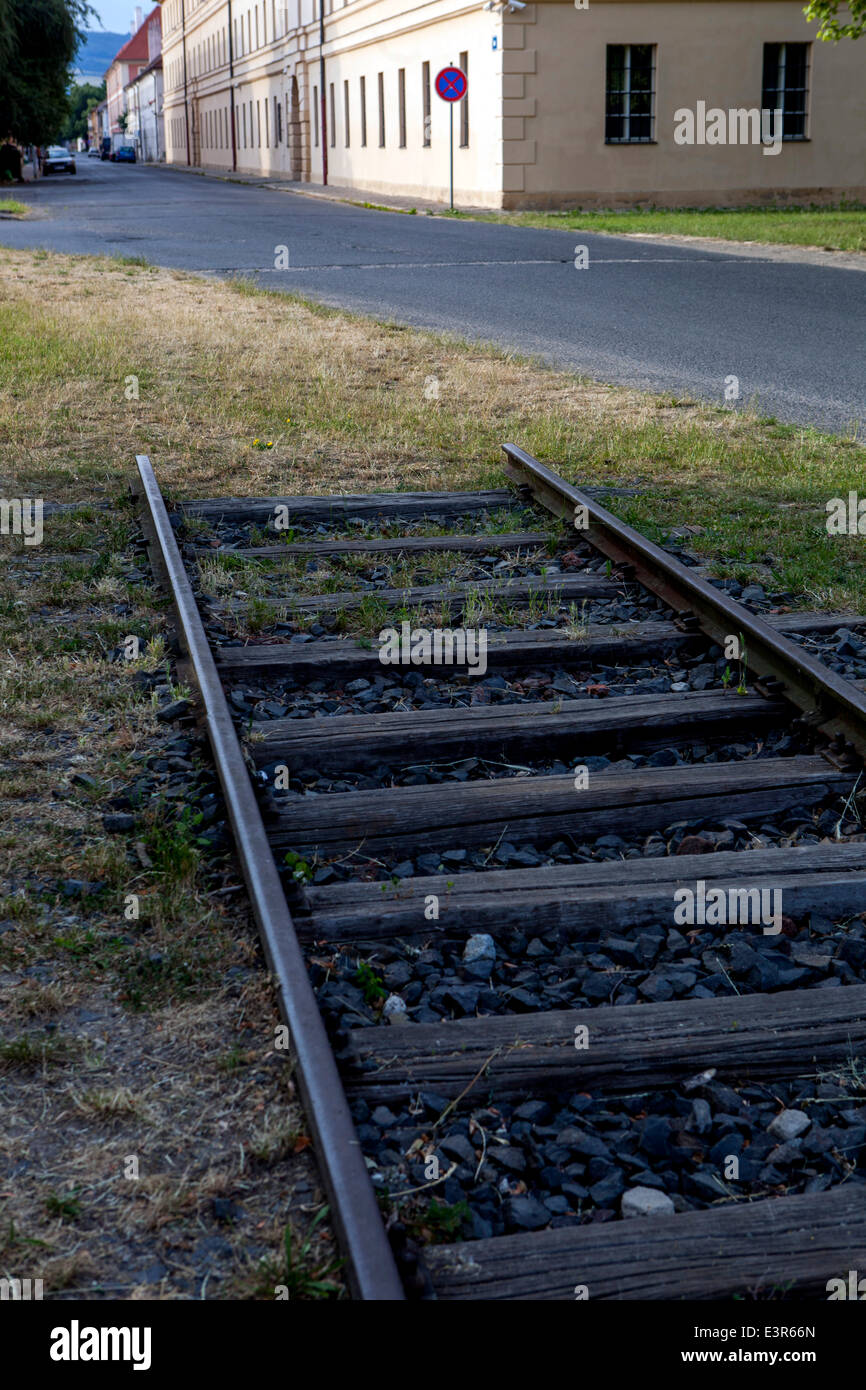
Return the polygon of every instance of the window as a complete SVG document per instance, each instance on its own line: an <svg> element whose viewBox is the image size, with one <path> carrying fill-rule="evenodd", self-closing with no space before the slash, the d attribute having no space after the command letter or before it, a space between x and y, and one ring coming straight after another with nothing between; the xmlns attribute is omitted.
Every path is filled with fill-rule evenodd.
<svg viewBox="0 0 866 1390"><path fill-rule="evenodd" d="M379 135L379 147L385 147L385 119L384 96L384 77L381 71L378 75L378 113Z"/></svg>
<svg viewBox="0 0 866 1390"><path fill-rule="evenodd" d="M269 109L266 96L263 100L263 105L265 128L265 147L269 149L270 145Z"/></svg>
<svg viewBox="0 0 866 1390"><path fill-rule="evenodd" d="M782 110L782 126L781 135L784 140L806 140L809 58L809 43L766 43L764 47L762 109L772 112ZM773 138L778 138L779 132L775 130L775 117L770 117L770 128Z"/></svg>
<svg viewBox="0 0 866 1390"><path fill-rule="evenodd" d="M406 148L406 105L405 82L405 69L402 68L398 70L398 110L399 132L399 147Z"/></svg>
<svg viewBox="0 0 866 1390"><path fill-rule="evenodd" d="M345 145L347 149L350 145L350 116L349 93L349 83L346 79L343 84L344 88L344 123Z"/></svg>
<svg viewBox="0 0 866 1390"><path fill-rule="evenodd" d="M431 93L430 66L429 62L424 62L422 66L422 83L423 147L430 147L431 143Z"/></svg>
<svg viewBox="0 0 866 1390"><path fill-rule="evenodd" d="M459 143L460 147L465 148L469 146L469 114L468 92L459 103L460 117L460 136ZM463 51L459 56L459 66L466 76L468 82L468 52Z"/></svg>
<svg viewBox="0 0 866 1390"><path fill-rule="evenodd" d="M333 82L329 86L330 129L330 144L333 148L336 143L336 128L335 105L335 88Z"/></svg>
<svg viewBox="0 0 866 1390"><path fill-rule="evenodd" d="M655 45L607 45L606 115L605 138L607 143L645 143L654 141L654 103Z"/></svg>
<svg viewBox="0 0 866 1390"><path fill-rule="evenodd" d="M367 143L366 97L366 80L364 76L360 76L360 112L361 134L361 144L364 148Z"/></svg>
<svg viewBox="0 0 866 1390"><path fill-rule="evenodd" d="M316 86L313 87L313 107L314 129L314 145L318 148L319 142L319 105L318 90Z"/></svg>

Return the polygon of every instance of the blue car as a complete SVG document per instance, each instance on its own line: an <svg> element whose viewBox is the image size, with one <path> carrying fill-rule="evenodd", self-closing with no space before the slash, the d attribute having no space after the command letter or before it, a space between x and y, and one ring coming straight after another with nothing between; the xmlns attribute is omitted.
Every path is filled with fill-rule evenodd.
<svg viewBox="0 0 866 1390"><path fill-rule="evenodd" d="M133 146L126 145L118 148L114 155L115 162L136 162L136 152Z"/></svg>

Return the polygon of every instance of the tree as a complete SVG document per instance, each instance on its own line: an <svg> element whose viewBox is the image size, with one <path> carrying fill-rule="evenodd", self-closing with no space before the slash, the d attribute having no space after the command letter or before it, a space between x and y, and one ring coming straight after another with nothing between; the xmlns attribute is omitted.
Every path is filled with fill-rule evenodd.
<svg viewBox="0 0 866 1390"><path fill-rule="evenodd" d="M69 114L63 127L61 139L72 140L78 138L88 138L88 120L91 110L105 98L106 88L104 83L97 85L89 83L73 84L69 92Z"/></svg>
<svg viewBox="0 0 866 1390"><path fill-rule="evenodd" d="M847 5L841 0L811 0L805 11L808 20L819 20L818 39L836 42L843 37L858 38L866 31L866 0L848 0ZM841 7L849 12L848 21L840 21L838 13Z"/></svg>
<svg viewBox="0 0 866 1390"><path fill-rule="evenodd" d="M83 37L83 27L94 13L86 0L0 0L0 138L11 138L23 144L45 144L56 138L70 110L68 92L71 81L71 66Z"/></svg>

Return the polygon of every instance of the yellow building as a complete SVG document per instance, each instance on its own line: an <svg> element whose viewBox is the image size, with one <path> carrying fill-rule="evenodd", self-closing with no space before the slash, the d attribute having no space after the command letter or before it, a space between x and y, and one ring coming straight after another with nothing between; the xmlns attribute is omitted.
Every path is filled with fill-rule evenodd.
<svg viewBox="0 0 866 1390"><path fill-rule="evenodd" d="M469 94L453 111L453 163L456 202L491 207L679 205L866 198L866 41L819 42L799 0L520 0L372 0L162 0L167 162L348 187L441 202L448 198L451 109L433 89L438 70L455 63L468 73Z"/></svg>

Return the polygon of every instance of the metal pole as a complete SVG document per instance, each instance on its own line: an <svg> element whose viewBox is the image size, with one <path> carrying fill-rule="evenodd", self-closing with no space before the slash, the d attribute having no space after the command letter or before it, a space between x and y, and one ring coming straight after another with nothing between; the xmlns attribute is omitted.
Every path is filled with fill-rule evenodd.
<svg viewBox="0 0 866 1390"><path fill-rule="evenodd" d="M232 0L228 0L228 52L229 74L230 110L232 161L232 170L236 172L237 166L236 119L234 82L232 16Z"/></svg>
<svg viewBox="0 0 866 1390"><path fill-rule="evenodd" d="M327 186L328 180L327 125L325 84L324 31L324 6L325 0L320 0L319 27L320 49L319 71L320 79L320 105L321 115L320 120L322 136L322 158L323 186Z"/></svg>
<svg viewBox="0 0 866 1390"><path fill-rule="evenodd" d="M187 55L186 42L185 17L185 0L182 0L181 8L183 73L185 120L187 159L188 166L191 166L190 127L189 122L188 91Z"/></svg>
<svg viewBox="0 0 866 1390"><path fill-rule="evenodd" d="M450 168L450 210L454 211L454 184L453 161L453 153L454 149L453 140L453 124L454 104L453 100L449 105L450 129L450 154L449 158Z"/></svg>

